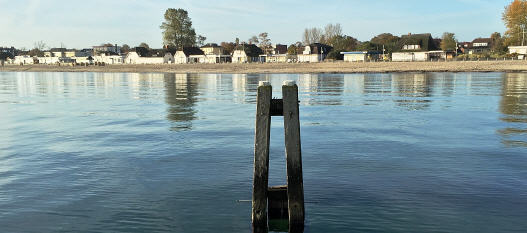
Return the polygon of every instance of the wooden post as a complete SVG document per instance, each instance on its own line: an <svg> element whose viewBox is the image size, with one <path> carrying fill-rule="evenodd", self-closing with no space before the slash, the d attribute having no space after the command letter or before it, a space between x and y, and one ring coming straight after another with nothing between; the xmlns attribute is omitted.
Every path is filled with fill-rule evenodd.
<svg viewBox="0 0 527 233"><path fill-rule="evenodd" d="M289 232L298 232L303 230L304 226L304 195L303 184L302 163L301 154L300 131L298 92L298 87L294 81L285 81L282 87L283 97L283 108L285 137L285 151L286 155L288 208L289 212Z"/></svg>
<svg viewBox="0 0 527 233"><path fill-rule="evenodd" d="M272 87L269 82L260 82L258 89L257 98L256 124L255 131L254 173L253 182L252 211L252 224L255 231L267 231L267 204L268 184L269 162L270 131L271 115Z"/></svg>

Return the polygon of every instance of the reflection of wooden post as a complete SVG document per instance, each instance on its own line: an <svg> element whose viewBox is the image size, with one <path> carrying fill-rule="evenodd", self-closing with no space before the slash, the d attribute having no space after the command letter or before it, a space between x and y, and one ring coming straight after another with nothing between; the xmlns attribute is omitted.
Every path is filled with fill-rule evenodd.
<svg viewBox="0 0 527 233"><path fill-rule="evenodd" d="M283 108L285 137L285 145L287 169L287 186L289 217L289 226L290 232L295 232L304 228L304 197L303 184L302 163L301 154L300 131L299 113L298 92L298 86L292 81L285 81L282 88L283 96Z"/></svg>
<svg viewBox="0 0 527 233"><path fill-rule="evenodd" d="M254 167L253 192L252 203L252 224L255 229L267 229L267 203L268 183L269 161L270 128L271 120L271 110L272 88L269 82L261 82L258 88L257 99L256 126L255 131L255 144Z"/></svg>

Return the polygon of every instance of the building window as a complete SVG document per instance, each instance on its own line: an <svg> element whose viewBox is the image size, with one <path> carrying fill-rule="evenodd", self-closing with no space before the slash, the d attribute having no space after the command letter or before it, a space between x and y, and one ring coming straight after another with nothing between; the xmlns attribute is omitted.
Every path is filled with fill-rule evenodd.
<svg viewBox="0 0 527 233"><path fill-rule="evenodd" d="M419 45L404 45L403 48L403 50L417 50L421 48L421 46Z"/></svg>

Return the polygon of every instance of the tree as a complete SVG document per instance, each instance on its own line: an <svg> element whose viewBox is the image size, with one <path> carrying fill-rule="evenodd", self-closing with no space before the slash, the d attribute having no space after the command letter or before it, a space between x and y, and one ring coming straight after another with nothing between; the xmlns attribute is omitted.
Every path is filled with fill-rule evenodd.
<svg viewBox="0 0 527 233"><path fill-rule="evenodd" d="M43 51L38 49L39 48L34 48L30 50L28 54L29 56L34 57L42 57L44 56L44 52Z"/></svg>
<svg viewBox="0 0 527 233"><path fill-rule="evenodd" d="M170 8L165 11L164 18L165 20L160 27L163 31L163 40L165 45L171 46L180 49L184 47L190 47L196 45L196 32L192 26L192 22L188 15L187 10Z"/></svg>
<svg viewBox="0 0 527 233"><path fill-rule="evenodd" d="M43 49L44 51L47 47L47 45L42 41L38 41L34 43L34 48L30 50L28 54L33 57L35 56L38 57L43 57L44 55Z"/></svg>
<svg viewBox="0 0 527 233"><path fill-rule="evenodd" d="M298 48L296 44L293 44L289 46L287 52L288 55L296 55L298 50Z"/></svg>
<svg viewBox="0 0 527 233"><path fill-rule="evenodd" d="M124 53L128 53L130 50L130 46L127 44L125 44L121 46L121 52Z"/></svg>
<svg viewBox="0 0 527 233"><path fill-rule="evenodd" d="M330 43L333 42L336 37L340 37L343 36L342 33L342 28L340 24L338 23L336 24L327 24L324 29L324 34L321 38L321 43L325 43L333 46L334 45Z"/></svg>
<svg viewBox="0 0 527 233"><path fill-rule="evenodd" d="M268 37L268 33L266 32L262 32L264 33L260 33L258 37L259 45L259 47L263 50L264 54L269 54L271 49L272 49L272 44L271 46L270 40Z"/></svg>
<svg viewBox="0 0 527 233"><path fill-rule="evenodd" d="M502 18L507 28L507 30L505 34L507 38L507 45L525 45L526 39L527 39L525 34L527 30L527 0L514 0L511 4L505 7L505 11L503 13Z"/></svg>
<svg viewBox="0 0 527 233"><path fill-rule="evenodd" d="M382 52L383 47L384 48L384 52L389 54L390 53L394 52L397 48L397 44L400 39L398 36L395 36L390 33L383 33L374 37L370 40L370 44L368 44L368 46L373 49Z"/></svg>
<svg viewBox="0 0 527 233"><path fill-rule="evenodd" d="M240 43L240 39L238 38L236 38L235 41L236 46L238 46Z"/></svg>
<svg viewBox="0 0 527 233"><path fill-rule="evenodd" d="M197 37L197 46L200 47L204 45L205 45L205 42L207 39L205 36L199 35Z"/></svg>
<svg viewBox="0 0 527 233"><path fill-rule="evenodd" d="M507 51L507 46L505 46L505 42L504 39L499 32L494 32L491 36L492 41L492 45L491 49L493 53L502 54L506 53Z"/></svg>
<svg viewBox="0 0 527 233"><path fill-rule="evenodd" d="M456 50L457 42L454 33L445 32L442 37L442 39L440 45L441 49L444 51L454 51Z"/></svg>
<svg viewBox="0 0 527 233"><path fill-rule="evenodd" d="M303 42L306 46L307 45L315 43L320 43L323 35L322 30L318 28L314 27L315 28L306 28L304 31L303 38Z"/></svg>
<svg viewBox="0 0 527 233"><path fill-rule="evenodd" d="M47 47L47 45L42 41L38 41L34 43L34 49L37 49L41 51L46 49Z"/></svg>
<svg viewBox="0 0 527 233"><path fill-rule="evenodd" d="M342 52L353 51L357 50L357 49L360 44L360 43L356 38L349 36L338 35L331 38L331 39L330 43L333 47L332 51L328 53L328 58L333 59L343 59L343 55L339 54Z"/></svg>
<svg viewBox="0 0 527 233"><path fill-rule="evenodd" d="M146 48L148 51L150 49L149 45L147 43L143 42L139 44L138 47Z"/></svg>
<svg viewBox="0 0 527 233"><path fill-rule="evenodd" d="M234 50L236 47L238 45L232 42L223 42L219 45L224 48L224 52L226 55L231 54Z"/></svg>
<svg viewBox="0 0 527 233"><path fill-rule="evenodd" d="M252 36L252 37L248 39L248 43L251 44L255 44L259 43L258 37L256 36Z"/></svg>

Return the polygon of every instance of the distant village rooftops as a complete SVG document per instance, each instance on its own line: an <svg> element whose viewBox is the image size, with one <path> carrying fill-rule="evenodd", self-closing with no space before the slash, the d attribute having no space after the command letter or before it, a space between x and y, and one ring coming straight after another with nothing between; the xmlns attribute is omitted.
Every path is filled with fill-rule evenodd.
<svg viewBox="0 0 527 233"><path fill-rule="evenodd" d="M208 48L210 47L215 48L222 47L215 43L209 43L207 44L206 44L200 47L203 48Z"/></svg>
<svg viewBox="0 0 527 233"><path fill-rule="evenodd" d="M401 38L398 43L398 49L401 51L427 51L436 50L438 49L436 44L430 33L414 34L409 33L408 35L402 35Z"/></svg>
<svg viewBox="0 0 527 233"><path fill-rule="evenodd" d="M183 51L183 52L186 56L197 55L203 55L205 54L204 51L197 47L184 47L182 51Z"/></svg>
<svg viewBox="0 0 527 233"><path fill-rule="evenodd" d="M303 54L328 54L333 48L330 46L325 44L319 43L314 43L305 47L305 49L303 52Z"/></svg>
<svg viewBox="0 0 527 233"><path fill-rule="evenodd" d="M475 47L486 47L491 45L493 41L491 38L478 38L472 41L472 46Z"/></svg>

